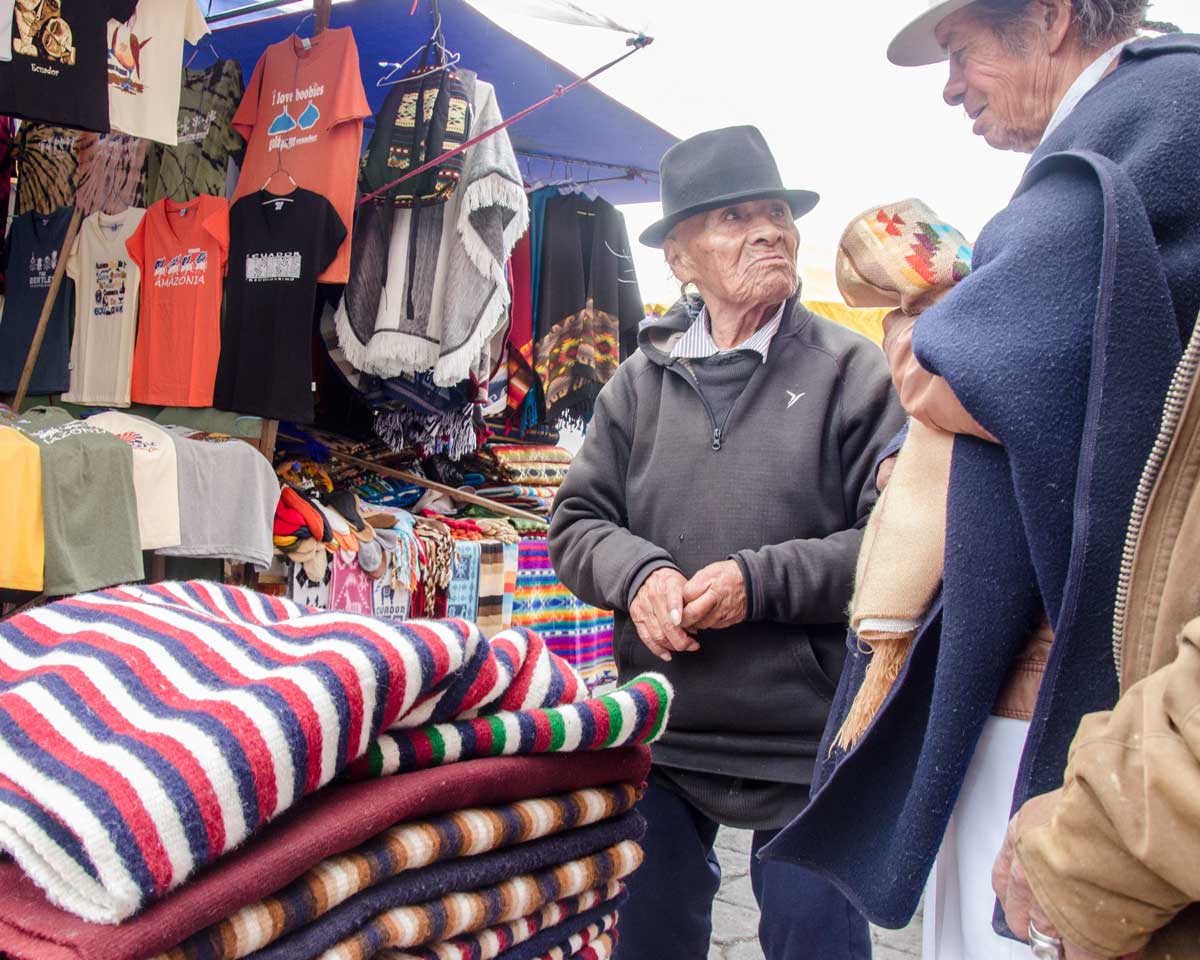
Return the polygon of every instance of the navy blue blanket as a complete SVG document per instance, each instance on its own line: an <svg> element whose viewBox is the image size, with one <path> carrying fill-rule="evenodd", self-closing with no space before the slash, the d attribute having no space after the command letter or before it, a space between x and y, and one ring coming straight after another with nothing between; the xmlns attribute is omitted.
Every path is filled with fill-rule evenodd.
<svg viewBox="0 0 1200 960"><path fill-rule="evenodd" d="M801 862L829 876L873 922L897 928L908 922L915 910L984 723L1012 665L1045 610L1056 634L1018 778L1013 807L1060 785L1070 742L1084 713L1111 708L1119 692L1111 648L1113 597L1133 494L1156 433L1168 384L1200 302L1200 57L1200 40L1186 37L1135 43L1119 68L1094 89L1036 154L1010 206L989 223L977 242L972 274L917 322L914 345L920 363L947 379L968 410L1001 441L1002 447L967 437L956 438L948 503L946 563L942 598L919 631L909 663L874 724L856 750L823 762L810 808L765 850L766 856ZM820 757L829 757L829 743L862 680L867 664L853 639Z"/></svg>

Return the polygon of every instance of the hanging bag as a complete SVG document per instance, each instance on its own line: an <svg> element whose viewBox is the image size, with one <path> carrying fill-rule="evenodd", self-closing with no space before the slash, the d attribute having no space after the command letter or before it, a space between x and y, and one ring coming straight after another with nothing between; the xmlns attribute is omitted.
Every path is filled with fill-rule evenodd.
<svg viewBox="0 0 1200 960"><path fill-rule="evenodd" d="M436 44L432 40L424 49L419 66L391 89L375 119L375 127L361 168L360 185L363 194L375 192L405 174L465 142L470 136L470 104L464 87L454 70L441 63L428 63ZM381 194L379 200L405 207L442 203L452 196L461 176L464 155L460 153L417 176L403 181Z"/></svg>

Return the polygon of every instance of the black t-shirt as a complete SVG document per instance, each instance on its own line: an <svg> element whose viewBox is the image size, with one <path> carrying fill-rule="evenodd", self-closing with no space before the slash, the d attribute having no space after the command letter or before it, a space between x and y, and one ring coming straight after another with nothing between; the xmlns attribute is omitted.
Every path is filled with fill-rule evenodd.
<svg viewBox="0 0 1200 960"><path fill-rule="evenodd" d="M0 63L0 114L99 132L109 131L108 84L108 19L124 21L133 15L138 0L17 0L12 25L12 61Z"/></svg>
<svg viewBox="0 0 1200 960"><path fill-rule="evenodd" d="M215 407L246 414L305 423L313 419L311 336L318 277L334 259L348 232L335 208L321 195L298 188L282 198L263 191L244 196L230 211L230 248L220 357L214 395Z"/></svg>

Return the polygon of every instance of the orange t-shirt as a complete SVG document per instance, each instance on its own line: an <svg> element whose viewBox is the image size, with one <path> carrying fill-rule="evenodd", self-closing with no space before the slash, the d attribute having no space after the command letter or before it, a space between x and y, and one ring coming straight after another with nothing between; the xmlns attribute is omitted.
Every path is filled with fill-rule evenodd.
<svg viewBox="0 0 1200 960"><path fill-rule="evenodd" d="M335 259L318 280L329 284L348 281L353 216L365 117L371 115L359 71L359 55L353 35L349 27L326 30L309 42L294 36L268 47L257 64L232 123L248 144L233 202L262 188L281 167L301 187L326 197L341 216L347 235ZM278 175L272 185L273 192L286 193L291 189L286 177Z"/></svg>
<svg viewBox="0 0 1200 960"><path fill-rule="evenodd" d="M220 350L220 327L223 281L229 244L229 205L224 198L202 195L183 205L165 198L151 206L126 245L142 276L138 329L132 370L131 401L164 406L211 407Z"/></svg>

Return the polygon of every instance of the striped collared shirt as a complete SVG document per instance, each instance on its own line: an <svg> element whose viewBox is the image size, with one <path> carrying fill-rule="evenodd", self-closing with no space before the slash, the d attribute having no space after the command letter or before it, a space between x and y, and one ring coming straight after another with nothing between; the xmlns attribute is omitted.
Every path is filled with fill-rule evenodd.
<svg viewBox="0 0 1200 960"><path fill-rule="evenodd" d="M766 362L770 345L781 324L785 304L781 304L771 320L743 342L728 350L723 350L717 346L711 336L709 315L705 307L700 314L671 350L671 357L677 359L705 359L719 354L745 350L757 353L761 356L762 362Z"/></svg>

